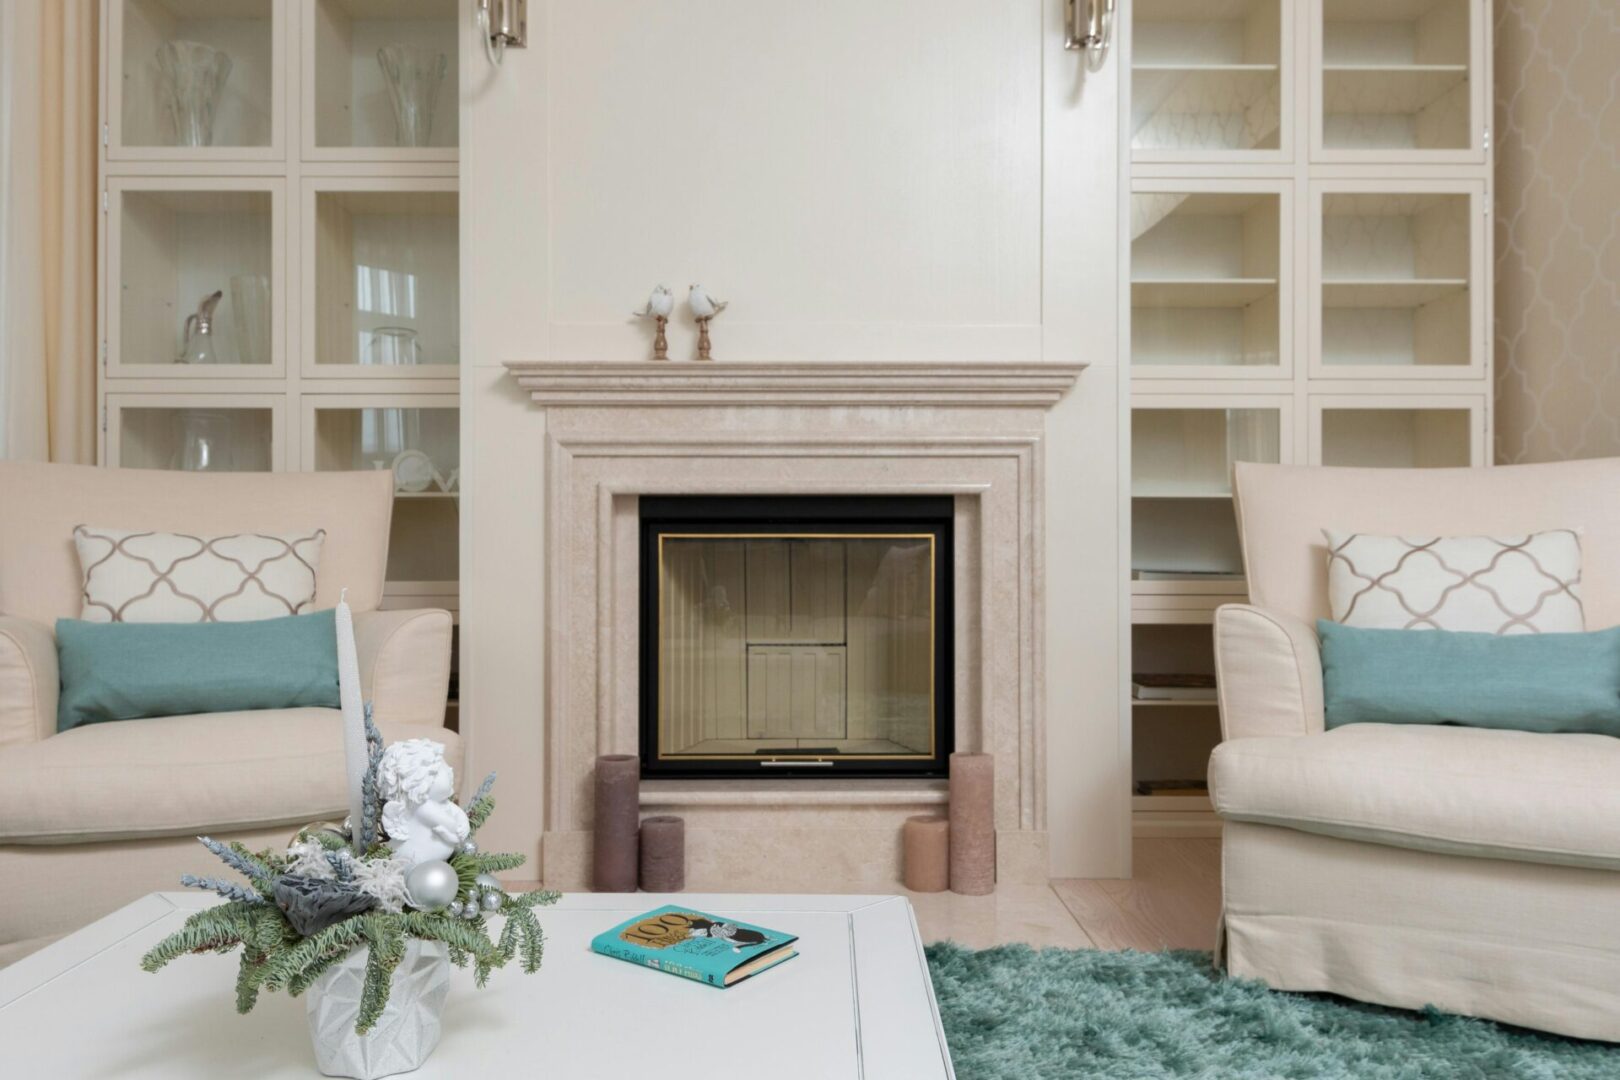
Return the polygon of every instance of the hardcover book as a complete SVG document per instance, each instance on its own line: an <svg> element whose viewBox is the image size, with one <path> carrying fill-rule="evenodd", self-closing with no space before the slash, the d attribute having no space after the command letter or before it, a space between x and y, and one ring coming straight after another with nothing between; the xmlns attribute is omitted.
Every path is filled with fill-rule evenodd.
<svg viewBox="0 0 1620 1080"><path fill-rule="evenodd" d="M718 987L725 988L796 956L796 936L674 905L666 905L631 919L593 938L591 946L594 952Z"/></svg>

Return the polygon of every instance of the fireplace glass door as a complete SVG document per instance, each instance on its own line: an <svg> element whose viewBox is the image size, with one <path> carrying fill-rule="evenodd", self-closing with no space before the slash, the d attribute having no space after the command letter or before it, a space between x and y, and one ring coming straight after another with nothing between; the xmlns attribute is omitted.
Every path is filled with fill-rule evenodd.
<svg viewBox="0 0 1620 1080"><path fill-rule="evenodd" d="M950 716L949 499L643 499L643 757L646 774L673 776L943 775Z"/></svg>

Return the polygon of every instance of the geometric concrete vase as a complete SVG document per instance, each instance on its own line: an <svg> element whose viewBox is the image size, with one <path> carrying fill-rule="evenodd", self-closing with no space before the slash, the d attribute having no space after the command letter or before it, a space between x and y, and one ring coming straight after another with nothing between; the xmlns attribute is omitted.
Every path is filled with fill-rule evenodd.
<svg viewBox="0 0 1620 1080"><path fill-rule="evenodd" d="M321 975L307 990L307 1013L317 1065L324 1075L370 1080L418 1069L440 1040L442 1010L450 988L450 965L445 943L412 938L407 942L404 958L395 970L388 1003L376 1025L364 1036L357 1035L354 1028L360 1007L368 950L361 946Z"/></svg>

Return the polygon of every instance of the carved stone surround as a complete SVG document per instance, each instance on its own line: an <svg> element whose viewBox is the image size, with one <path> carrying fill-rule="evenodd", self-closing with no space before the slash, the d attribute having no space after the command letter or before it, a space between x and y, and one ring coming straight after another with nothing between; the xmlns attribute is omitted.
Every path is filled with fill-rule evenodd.
<svg viewBox="0 0 1620 1080"><path fill-rule="evenodd" d="M956 746L996 754L998 871L1001 880L1046 881L1042 667L1043 445L1046 412L1073 385L1081 365L962 363L949 364L571 363L509 363L508 368L546 413L547 699L544 710L547 788L542 874L551 887L578 888L588 885L593 759L600 753L638 751L638 498L645 494L948 494L955 497L957 648ZM679 813L687 819L689 889L887 889L899 880L900 825L908 815L942 810L944 782L911 780L777 780L643 783L643 810Z"/></svg>

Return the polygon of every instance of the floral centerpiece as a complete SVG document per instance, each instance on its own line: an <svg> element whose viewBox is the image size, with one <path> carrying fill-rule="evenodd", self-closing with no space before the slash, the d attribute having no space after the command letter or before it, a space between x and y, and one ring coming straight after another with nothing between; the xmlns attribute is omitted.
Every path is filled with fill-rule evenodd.
<svg viewBox="0 0 1620 1080"><path fill-rule="evenodd" d="M285 850L249 851L245 846L201 837L200 842L246 882L184 874L181 884L218 893L225 902L198 912L143 957L142 966L153 973L184 954L241 952L235 1007L247 1014L265 990L309 995L308 1014L318 1063L324 1073L368 1079L417 1068L438 1042L440 1012L449 987L449 966L472 965L477 985L516 958L528 974L541 967L544 937L534 910L559 898L555 891L507 892L493 874L522 866L523 855L480 852L474 836L494 810L492 773L463 806L453 801L454 774L438 742L419 738L384 747L369 706L353 710L363 735L360 754L350 753L353 802L358 808L343 825L321 824L301 828ZM346 605L339 605L340 678L346 695L358 689L358 677L345 660ZM504 917L498 936L492 934L491 917Z"/></svg>

